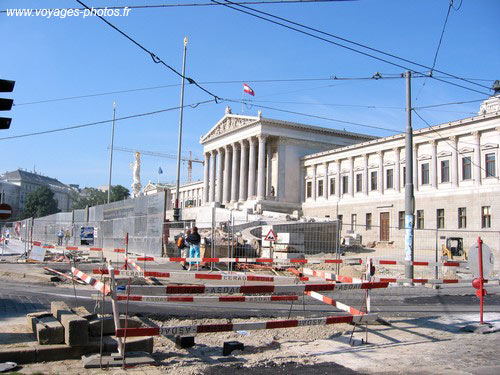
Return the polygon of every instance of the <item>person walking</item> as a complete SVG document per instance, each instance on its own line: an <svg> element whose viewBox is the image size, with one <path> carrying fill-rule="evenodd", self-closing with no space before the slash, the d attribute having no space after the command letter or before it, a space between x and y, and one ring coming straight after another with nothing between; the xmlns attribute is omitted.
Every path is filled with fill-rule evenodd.
<svg viewBox="0 0 500 375"><path fill-rule="evenodd" d="M69 241L71 237L71 234L69 229L66 229L64 233L64 236L65 246L68 246Z"/></svg>
<svg viewBox="0 0 500 375"><path fill-rule="evenodd" d="M64 232L62 228L57 232L57 237L58 241L57 245L60 246L62 246L64 234Z"/></svg>
<svg viewBox="0 0 500 375"><path fill-rule="evenodd" d="M186 239L186 241L190 244L189 257L192 258L200 258L200 249L201 237L198 232L198 228L196 226L192 228L192 232ZM196 263L197 269L198 272L199 270L199 261L197 261ZM188 270L189 272L193 263L191 260Z"/></svg>
<svg viewBox="0 0 500 375"><path fill-rule="evenodd" d="M181 234L178 238L177 243L177 245L180 251L181 257L182 258L188 258L189 256L189 250L190 246L188 242L187 241L187 237L191 234L191 230L187 228L185 234ZM183 270L186 270L186 260L181 263Z"/></svg>

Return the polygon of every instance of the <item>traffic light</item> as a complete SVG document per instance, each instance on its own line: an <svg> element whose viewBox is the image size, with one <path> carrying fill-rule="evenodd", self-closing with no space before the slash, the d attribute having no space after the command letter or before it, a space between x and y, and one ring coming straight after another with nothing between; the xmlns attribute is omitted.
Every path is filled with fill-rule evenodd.
<svg viewBox="0 0 500 375"><path fill-rule="evenodd" d="M14 88L15 81L7 80L0 79L0 92L12 92ZM11 110L13 103L13 99L0 98L0 111L7 111ZM4 117L0 117L0 129L9 129L12 119Z"/></svg>

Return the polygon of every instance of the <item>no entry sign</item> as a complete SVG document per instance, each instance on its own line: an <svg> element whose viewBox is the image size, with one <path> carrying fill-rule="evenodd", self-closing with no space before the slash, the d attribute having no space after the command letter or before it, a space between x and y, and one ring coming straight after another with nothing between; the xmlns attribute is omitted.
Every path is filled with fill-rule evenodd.
<svg viewBox="0 0 500 375"><path fill-rule="evenodd" d="M12 209L10 205L3 203L1 204L0 205L0 220L7 219L11 217L12 213Z"/></svg>

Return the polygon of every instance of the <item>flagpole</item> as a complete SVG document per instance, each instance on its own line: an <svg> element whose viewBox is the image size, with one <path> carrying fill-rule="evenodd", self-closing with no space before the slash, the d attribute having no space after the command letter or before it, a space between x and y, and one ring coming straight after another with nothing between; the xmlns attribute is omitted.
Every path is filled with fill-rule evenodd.
<svg viewBox="0 0 500 375"><path fill-rule="evenodd" d="M244 112L244 86L243 84L242 93L242 115Z"/></svg>
<svg viewBox="0 0 500 375"><path fill-rule="evenodd" d="M113 153L114 139L115 120L116 106L116 101L114 101L113 106L112 130L111 135L110 159L109 166L109 171L108 188L107 201L108 205L110 203L111 195L111 190L112 170Z"/></svg>

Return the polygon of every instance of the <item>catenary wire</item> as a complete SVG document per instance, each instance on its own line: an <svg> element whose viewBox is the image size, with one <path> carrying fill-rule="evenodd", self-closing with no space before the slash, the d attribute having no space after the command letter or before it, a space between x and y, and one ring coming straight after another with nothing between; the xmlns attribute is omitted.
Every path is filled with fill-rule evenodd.
<svg viewBox="0 0 500 375"><path fill-rule="evenodd" d="M0 141L5 140L14 139L46 134L87 127L109 123L113 121L112 119L108 120L105 120L89 123L77 125L61 128L24 134L4 137L0 138ZM115 121L119 121L148 116L161 113L179 109L182 107L180 106L177 106L169 108L143 113L121 117L115 119ZM195 108L200 105L214 102L212 100L206 100L195 103L182 106L184 108L188 107Z"/></svg>
<svg viewBox="0 0 500 375"><path fill-rule="evenodd" d="M165 62L155 54L146 48L141 44L124 32L101 16L97 14L97 17L134 44L141 49L147 53L152 59L156 64L161 64L174 73L182 78L187 80L189 84L193 84L194 85L209 95L212 96L216 103L221 99L219 97L203 87L194 80L188 77L186 77L171 66ZM88 6L79 0L75 0L80 4L90 10L92 10Z"/></svg>
<svg viewBox="0 0 500 375"><path fill-rule="evenodd" d="M338 39L367 49L400 60L428 69L430 69L428 66L408 60L386 52L355 42L349 40L305 25L280 17L242 5L234 3L228 0L222 3L216 0L210 0L216 3L224 5L228 8L266 21L298 32L326 42L352 51L366 56L416 73L424 74L399 64L377 56L358 50L319 36L273 20L239 8L244 8L254 12L266 15L312 31ZM491 94L474 89L438 78L431 76L435 80L465 89L483 94L488 96ZM491 90L491 88L475 82L469 81L463 78L435 69L435 71L465 82ZM237 8L230 5L237 5Z"/></svg>

